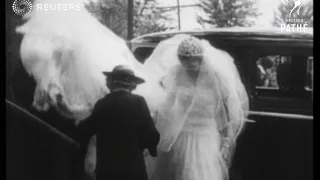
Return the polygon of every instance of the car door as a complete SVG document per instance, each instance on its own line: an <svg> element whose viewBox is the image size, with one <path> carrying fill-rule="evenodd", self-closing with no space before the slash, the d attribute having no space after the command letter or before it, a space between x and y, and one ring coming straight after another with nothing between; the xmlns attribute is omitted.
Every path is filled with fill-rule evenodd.
<svg viewBox="0 0 320 180"><path fill-rule="evenodd" d="M312 174L313 153L312 149L313 109L313 59L312 48L286 45L278 46L269 45L261 47L252 47L243 52L241 62L242 66L245 70L246 78L250 96L250 114L249 119L253 119L255 123L248 123L244 132L238 141L238 145L231 170L234 179L239 179L252 180L257 179L262 180L277 179L281 180L288 179L300 179L309 180L313 179Z"/></svg>

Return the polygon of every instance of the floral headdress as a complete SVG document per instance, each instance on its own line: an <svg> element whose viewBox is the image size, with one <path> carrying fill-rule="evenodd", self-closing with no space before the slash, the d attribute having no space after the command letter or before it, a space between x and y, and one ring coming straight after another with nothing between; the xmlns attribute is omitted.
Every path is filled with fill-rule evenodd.
<svg viewBox="0 0 320 180"><path fill-rule="evenodd" d="M194 37L189 37L181 42L178 48L178 55L181 56L189 57L192 56L202 56L203 54L203 48L200 40Z"/></svg>

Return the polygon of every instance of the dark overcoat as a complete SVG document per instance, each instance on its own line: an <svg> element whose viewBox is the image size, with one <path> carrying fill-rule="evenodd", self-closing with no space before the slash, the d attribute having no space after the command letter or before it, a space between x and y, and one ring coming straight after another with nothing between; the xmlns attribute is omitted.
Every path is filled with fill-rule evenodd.
<svg viewBox="0 0 320 180"><path fill-rule="evenodd" d="M156 148L160 139L160 134L156 129L148 108L146 101L143 97L124 91L119 91L110 93L96 103L92 115L87 119L81 122L78 126L76 139L85 147L90 139L93 135L96 135L96 145L97 155L96 174L98 180L109 179L116 179L118 180L127 178L131 180L137 179L142 180L147 180L146 167L143 151L147 148L151 156L157 156Z"/></svg>

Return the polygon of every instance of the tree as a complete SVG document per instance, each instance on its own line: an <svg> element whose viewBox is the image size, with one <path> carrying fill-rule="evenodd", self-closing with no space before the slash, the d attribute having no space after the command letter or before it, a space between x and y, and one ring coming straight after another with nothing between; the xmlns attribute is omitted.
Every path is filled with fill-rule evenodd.
<svg viewBox="0 0 320 180"><path fill-rule="evenodd" d="M255 18L260 15L257 8L255 6L255 0L200 0L200 6L201 11L205 14L201 15L198 15L197 19L199 23L203 26L209 25L215 27L234 27L232 26L246 27L250 26L254 24L254 20L249 18Z"/></svg>
<svg viewBox="0 0 320 180"><path fill-rule="evenodd" d="M279 6L274 12L275 14L274 18L273 25L281 27L281 24L291 24L292 22L289 22L288 19L299 19L304 21L302 22L293 22L295 23L303 23L307 22L308 27L313 27L313 1L306 2L306 3L301 6L300 10L299 15L298 15L295 10L290 17L290 11L294 6L294 2L290 0L288 4L282 3Z"/></svg>
<svg viewBox="0 0 320 180"><path fill-rule="evenodd" d="M109 28L115 33L121 37L126 38L127 34L127 25L126 21L127 17L126 12L127 12L126 1L128 0L100 0L96 2L91 1L87 4L87 8L101 23Z"/></svg>
<svg viewBox="0 0 320 180"><path fill-rule="evenodd" d="M103 24L105 25L122 38L126 38L127 34L127 14L128 0L100 0L97 2L90 2L87 6L88 10ZM134 37L139 36L144 34L149 33L166 30L171 28L170 26L166 26L162 21L168 22L172 20L165 16L168 11L161 10L156 8L157 4L156 0L134 0L134 24Z"/></svg>
<svg viewBox="0 0 320 180"><path fill-rule="evenodd" d="M168 16L168 12L171 10L159 9L157 7L157 2L154 0L144 0L140 1L135 1L134 14L134 34L135 36L139 36L145 34L155 32L164 31L168 29L171 29L172 27L168 25L166 25L167 23L172 21L173 19Z"/></svg>

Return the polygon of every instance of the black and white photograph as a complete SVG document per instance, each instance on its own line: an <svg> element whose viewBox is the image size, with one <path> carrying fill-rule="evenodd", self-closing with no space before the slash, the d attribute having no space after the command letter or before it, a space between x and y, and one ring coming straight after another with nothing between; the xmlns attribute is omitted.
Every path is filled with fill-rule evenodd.
<svg viewBox="0 0 320 180"><path fill-rule="evenodd" d="M5 55L6 153L6 180L314 180L313 129L314 114L313 109L314 65L313 60L314 37L313 0L5 0Z"/></svg>

